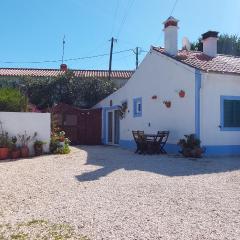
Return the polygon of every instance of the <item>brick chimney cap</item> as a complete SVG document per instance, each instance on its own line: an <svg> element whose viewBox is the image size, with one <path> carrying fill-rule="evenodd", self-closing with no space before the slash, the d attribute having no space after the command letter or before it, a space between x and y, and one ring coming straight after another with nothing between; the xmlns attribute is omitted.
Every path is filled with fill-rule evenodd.
<svg viewBox="0 0 240 240"><path fill-rule="evenodd" d="M67 64L61 64L60 66L60 70L63 71L67 71L68 67L67 69Z"/></svg>
<svg viewBox="0 0 240 240"><path fill-rule="evenodd" d="M177 26L177 25L179 21L180 20L178 20L175 18L171 16L170 17L169 16L167 20L163 22L164 26L164 28L167 28L169 26Z"/></svg>

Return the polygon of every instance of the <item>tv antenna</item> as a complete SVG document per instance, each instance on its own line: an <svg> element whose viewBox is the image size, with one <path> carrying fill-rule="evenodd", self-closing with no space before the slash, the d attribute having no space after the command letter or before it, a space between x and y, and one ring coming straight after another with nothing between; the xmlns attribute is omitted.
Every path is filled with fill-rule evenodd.
<svg viewBox="0 0 240 240"><path fill-rule="evenodd" d="M63 36L62 47L62 65L64 61L65 47L65 43L66 43L65 39L65 35Z"/></svg>

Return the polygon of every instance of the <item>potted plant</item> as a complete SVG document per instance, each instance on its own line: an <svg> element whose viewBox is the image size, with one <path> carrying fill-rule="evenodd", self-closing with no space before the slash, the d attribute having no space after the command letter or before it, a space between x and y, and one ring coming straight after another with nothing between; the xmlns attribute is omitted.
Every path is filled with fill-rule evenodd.
<svg viewBox="0 0 240 240"><path fill-rule="evenodd" d="M60 145L64 145L65 137L65 132L64 131L60 131L58 135L59 140L60 144Z"/></svg>
<svg viewBox="0 0 240 240"><path fill-rule="evenodd" d="M179 97L184 98L185 96L185 91L184 90L180 90L179 93Z"/></svg>
<svg viewBox="0 0 240 240"><path fill-rule="evenodd" d="M0 122L1 129L0 136L0 160L2 160L7 159L7 158L9 155L9 141L8 132L4 131L2 126L2 122Z"/></svg>
<svg viewBox="0 0 240 240"><path fill-rule="evenodd" d="M9 154L9 140L8 133L6 132L2 132L0 135L0 160L3 160L8 158Z"/></svg>
<svg viewBox="0 0 240 240"><path fill-rule="evenodd" d="M202 156L202 153L204 153L204 148L201 147L200 144L201 143L199 139L197 138L195 134L191 134L189 135L184 135L185 137L184 139L180 139L178 143L181 149L180 153L185 157L189 157L198 158Z"/></svg>
<svg viewBox="0 0 240 240"><path fill-rule="evenodd" d="M34 148L35 156L39 156L43 154L43 145L47 143L39 140L36 140L34 143Z"/></svg>
<svg viewBox="0 0 240 240"><path fill-rule="evenodd" d="M17 137L15 136L11 138L11 157L12 159L16 159L20 157L21 153L20 149L18 148L16 142L17 144Z"/></svg>
<svg viewBox="0 0 240 240"><path fill-rule="evenodd" d="M119 107L119 111L120 119L123 119L125 117L127 109L128 109L128 102L127 101L123 101L121 105Z"/></svg>
<svg viewBox="0 0 240 240"><path fill-rule="evenodd" d="M170 108L171 106L171 101L165 101L163 102L167 108Z"/></svg>
<svg viewBox="0 0 240 240"><path fill-rule="evenodd" d="M28 136L25 130L24 134L20 135L19 133L18 137L21 144L20 151L21 149L21 155L24 159L25 158L29 157L29 149L28 144L34 140L36 138L37 134L36 131L33 136Z"/></svg>

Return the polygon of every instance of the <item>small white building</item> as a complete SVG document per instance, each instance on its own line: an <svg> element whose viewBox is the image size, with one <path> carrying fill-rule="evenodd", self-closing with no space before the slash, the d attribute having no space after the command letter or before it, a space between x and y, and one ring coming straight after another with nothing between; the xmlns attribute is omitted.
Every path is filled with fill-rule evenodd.
<svg viewBox="0 0 240 240"><path fill-rule="evenodd" d="M127 83L117 91L100 102L95 107L103 108L103 117L102 140L104 144L118 144L123 147L134 148L135 144L132 135L132 130L143 130L147 133L157 133L158 130L170 130L170 135L166 149L168 153L176 153L179 149L177 145L178 140L186 134L195 133L200 139L202 145L206 147L206 154L240 154L240 58L238 57L217 54L217 45L218 33L214 31L209 31L202 35L203 39L203 52L195 51L191 51L186 49L178 50L178 20L171 17L164 22L165 48L152 47L136 71ZM127 109L125 117L120 120L118 110L123 102L127 102Z"/></svg>

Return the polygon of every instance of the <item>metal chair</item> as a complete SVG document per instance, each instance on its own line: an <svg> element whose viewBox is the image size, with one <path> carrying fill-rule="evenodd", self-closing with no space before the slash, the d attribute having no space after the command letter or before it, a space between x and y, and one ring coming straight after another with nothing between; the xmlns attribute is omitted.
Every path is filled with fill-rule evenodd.
<svg viewBox="0 0 240 240"><path fill-rule="evenodd" d="M167 142L170 132L168 131L158 131L157 135L159 138L158 145L159 149L158 152L160 153L167 154L167 153L164 148Z"/></svg>

